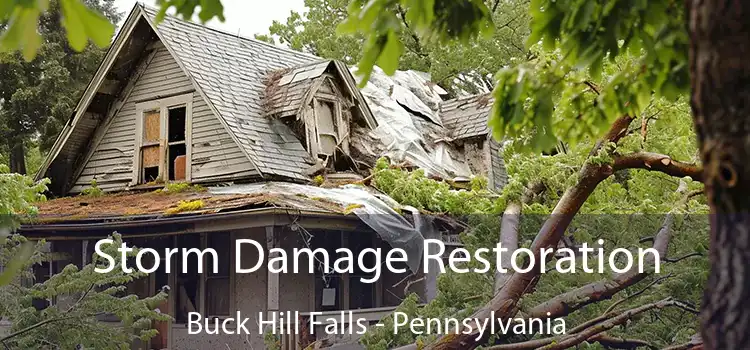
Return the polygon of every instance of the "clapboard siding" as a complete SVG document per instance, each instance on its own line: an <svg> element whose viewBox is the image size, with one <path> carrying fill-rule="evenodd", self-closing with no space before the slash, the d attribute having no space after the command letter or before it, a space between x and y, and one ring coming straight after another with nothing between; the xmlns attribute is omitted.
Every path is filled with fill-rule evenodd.
<svg viewBox="0 0 750 350"><path fill-rule="evenodd" d="M232 138L198 92L193 91L193 85L166 49L162 47L156 54L134 87L132 92L108 128L104 136L69 192L78 193L90 186L91 181L96 179L98 186L105 191L117 191L126 189L132 179L136 123L136 103L184 93L193 93L192 128L192 182L209 182L239 180L257 175L257 171Z"/></svg>
<svg viewBox="0 0 750 350"><path fill-rule="evenodd" d="M223 181L251 177L258 174L253 165L247 157L241 150L217 117L213 114L204 100L200 96L196 96L193 103L192 164L192 182L206 182ZM215 130L215 132L196 133L198 126L203 130ZM222 149L220 153L211 153L218 147ZM208 158L208 162L202 163Z"/></svg>

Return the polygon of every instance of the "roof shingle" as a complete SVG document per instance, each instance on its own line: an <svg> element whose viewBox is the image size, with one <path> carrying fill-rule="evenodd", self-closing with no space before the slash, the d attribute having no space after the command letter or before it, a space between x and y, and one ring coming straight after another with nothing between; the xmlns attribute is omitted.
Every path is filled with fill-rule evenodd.
<svg viewBox="0 0 750 350"><path fill-rule="evenodd" d="M157 26L160 35L167 47L171 49L196 83L216 109L220 118L237 139L239 145L262 174L281 176L302 180L309 180L303 173L311 160L309 154L287 126L267 117L263 108L263 95L265 91L265 82L270 72L321 61L321 59L308 54L278 47L259 41L237 36L167 16ZM153 22L156 16L156 10L144 6L144 11Z"/></svg>

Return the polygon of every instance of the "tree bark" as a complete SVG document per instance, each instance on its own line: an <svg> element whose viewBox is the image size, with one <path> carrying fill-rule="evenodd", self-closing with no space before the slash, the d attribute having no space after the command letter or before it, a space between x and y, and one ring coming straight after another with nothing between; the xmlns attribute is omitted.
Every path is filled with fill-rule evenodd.
<svg viewBox="0 0 750 350"><path fill-rule="evenodd" d="M691 103L704 171L704 181L711 212L710 258L711 269L702 304L702 336L706 349L750 349L750 226L750 136L750 31L750 1L688 0L687 7L690 42Z"/></svg>
<svg viewBox="0 0 750 350"><path fill-rule="evenodd" d="M25 151L23 141L15 141L12 137L9 141L10 156L9 158L10 162L9 166L11 173L26 174Z"/></svg>

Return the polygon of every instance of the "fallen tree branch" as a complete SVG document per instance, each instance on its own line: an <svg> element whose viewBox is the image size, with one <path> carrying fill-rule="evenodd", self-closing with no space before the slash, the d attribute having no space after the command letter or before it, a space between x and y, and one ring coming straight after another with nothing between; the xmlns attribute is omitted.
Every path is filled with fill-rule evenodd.
<svg viewBox="0 0 750 350"><path fill-rule="evenodd" d="M588 339L588 341L594 341L598 342L602 345L607 348L620 349L635 349L641 347L646 347L650 349L659 349L645 340L635 339L622 338L610 336L605 333L602 333Z"/></svg>
<svg viewBox="0 0 750 350"><path fill-rule="evenodd" d="M628 154L615 156L613 167L615 171L626 169L644 169L652 171L658 171L676 177L683 177L687 176L696 181L703 181L703 170L699 165L685 163L673 160L669 156L651 152L636 152Z"/></svg>
<svg viewBox="0 0 750 350"><path fill-rule="evenodd" d="M569 334L556 337L552 337L532 340L520 343L506 344L489 347L488 349L497 350L513 350L542 349L551 350L564 349L575 346L585 341L612 341L618 339L602 335L604 332L626 322L635 316L642 313L656 308L661 309L668 306L676 306L678 302L669 298L657 302L644 305L632 309L600 316L593 320L587 322L571 330Z"/></svg>
<svg viewBox="0 0 750 350"><path fill-rule="evenodd" d="M677 345L670 346L663 349L664 350L696 350L703 349L703 339L697 334L692 336L689 342Z"/></svg>
<svg viewBox="0 0 750 350"><path fill-rule="evenodd" d="M610 279L593 282L578 288L559 295L535 306L528 313L528 317L549 318L553 318L565 316L586 306L593 303L609 299L616 294L625 289L643 280L650 274L645 268L642 274L635 267L626 272L617 274ZM654 238L653 248L659 252L660 256L666 254L669 241L671 240L671 226L673 222L673 213L668 213L665 217L664 221L658 232ZM649 261L649 264L654 262Z"/></svg>
<svg viewBox="0 0 750 350"><path fill-rule="evenodd" d="M645 305L622 312L617 316L600 323L579 333L558 338L550 344L540 348L543 350L560 350L575 346L597 335L613 328L618 325L623 324L635 316L644 312L654 309L661 309L670 306L676 305L675 301L669 298L661 301Z"/></svg>
<svg viewBox="0 0 750 350"><path fill-rule="evenodd" d="M574 217L591 194L601 182L613 174L612 166L607 164L598 164L594 162L586 162L580 171L577 183L565 192L540 230L529 248L533 253L535 261L539 261L542 249L555 248ZM514 271L510 275L501 288L490 301L474 313L470 318L482 322L488 319L492 322L502 319L512 318L518 311L518 301L525 294L533 290L540 275L540 269L532 269L528 272L521 273ZM473 349L485 341L489 334L484 334L480 338L477 324L471 324L469 329L464 328L459 334L450 334L444 335L431 344L427 345L424 349ZM631 116L622 116L615 121L603 139L597 142L590 152L591 156L597 154L603 145L611 142L616 143L626 134L628 127L633 120Z"/></svg>
<svg viewBox="0 0 750 350"><path fill-rule="evenodd" d="M500 243L510 251L518 250L518 232L521 209L521 204L517 202L510 202L506 207L501 220L500 237ZM495 277L494 292L497 293L508 280L510 273L509 271L501 272L501 269L511 269L511 254L504 254L495 273Z"/></svg>
<svg viewBox="0 0 750 350"><path fill-rule="evenodd" d="M662 259L666 262L673 263L675 263L688 258L698 256L703 256L703 254L698 252L693 252L677 258L666 258Z"/></svg>
<svg viewBox="0 0 750 350"><path fill-rule="evenodd" d="M623 298L619 300L611 305L605 310L604 314L614 310L617 306L628 300L636 297L642 294L651 287L673 276L669 274L655 279L646 286L639 291Z"/></svg>

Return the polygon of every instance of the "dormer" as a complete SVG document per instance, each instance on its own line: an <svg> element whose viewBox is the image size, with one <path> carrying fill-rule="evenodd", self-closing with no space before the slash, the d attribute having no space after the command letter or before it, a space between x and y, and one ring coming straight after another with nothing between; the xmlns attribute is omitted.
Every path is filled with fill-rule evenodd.
<svg viewBox="0 0 750 350"><path fill-rule="evenodd" d="M340 61L323 61L288 69L279 70L270 74L266 83L266 96L263 102L267 117L280 119L285 125L290 127L313 159L320 160L330 165L336 163L340 158L349 156L351 131L353 127L375 128L377 125L372 115L348 70Z"/></svg>

